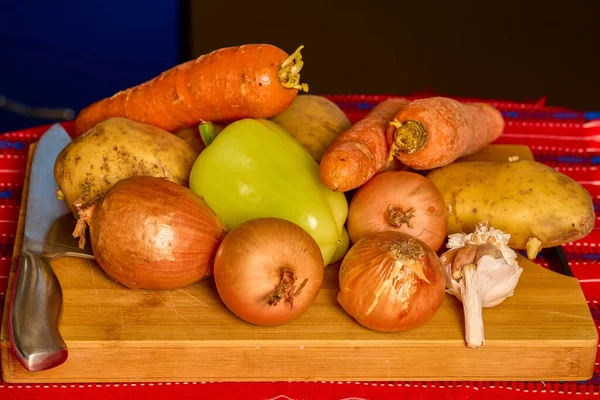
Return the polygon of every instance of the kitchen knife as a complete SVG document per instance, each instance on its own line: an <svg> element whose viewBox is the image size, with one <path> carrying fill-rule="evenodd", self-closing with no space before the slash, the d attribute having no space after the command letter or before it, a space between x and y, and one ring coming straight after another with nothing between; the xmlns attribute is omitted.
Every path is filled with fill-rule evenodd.
<svg viewBox="0 0 600 400"><path fill-rule="evenodd" d="M60 284L50 264L51 260L60 257L69 256L94 259L88 239L85 249L78 249L78 242L72 235L76 220L65 202L57 199L55 193L57 186L53 172L56 159L61 150L72 140L60 124L55 124L42 135L35 148L31 165L24 234L19 265L17 269L8 312L8 326L10 340L19 362L29 371L39 371L49 369L61 364L67 359L68 350L58 328L62 310L62 293Z"/></svg>
<svg viewBox="0 0 600 400"><path fill-rule="evenodd" d="M555 272L562 274L566 276L573 277L573 273L570 267L563 250L562 246L558 246L544 249L543 248L541 253L547 262L549 269Z"/></svg>

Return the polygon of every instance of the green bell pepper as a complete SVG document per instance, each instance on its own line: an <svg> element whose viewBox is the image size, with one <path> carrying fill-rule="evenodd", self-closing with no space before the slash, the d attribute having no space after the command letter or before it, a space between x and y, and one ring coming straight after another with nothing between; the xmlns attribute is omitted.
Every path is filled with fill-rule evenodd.
<svg viewBox="0 0 600 400"><path fill-rule="evenodd" d="M344 227L348 212L348 204L344 194L330 190L320 182L318 165L310 155L295 139L276 123L263 119L244 119L232 123L223 129L199 155L192 168L189 181L191 190L203 199L230 230L248 220L261 217L277 217L296 223L311 235L320 247L325 265L338 260L348 248L347 234ZM206 133L200 128L205 141Z"/></svg>

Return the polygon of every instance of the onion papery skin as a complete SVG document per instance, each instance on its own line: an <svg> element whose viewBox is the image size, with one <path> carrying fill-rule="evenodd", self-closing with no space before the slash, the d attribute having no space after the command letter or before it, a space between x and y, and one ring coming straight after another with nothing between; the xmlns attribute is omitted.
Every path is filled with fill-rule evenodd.
<svg viewBox="0 0 600 400"><path fill-rule="evenodd" d="M228 309L240 318L252 324L269 326L285 324L301 316L314 302L322 285L324 273L324 263L319 246L309 233L294 223L280 218L264 217L250 220L239 225L228 233L215 256L214 279L219 295ZM296 295L289 298L285 296L277 297L273 296L282 281L284 274L294 279L290 294L296 291Z"/></svg>
<svg viewBox="0 0 600 400"><path fill-rule="evenodd" d="M448 216L447 208L443 198L439 191L431 181L419 174L407 171L388 171L375 176L356 191L350 203L347 223L347 227L351 242L356 243L364 236L370 233L385 231L393 231L406 233L416 237L424 242L434 251L439 251L446 237Z"/></svg>
<svg viewBox="0 0 600 400"><path fill-rule="evenodd" d="M201 280L211 274L215 254L226 233L226 227L203 200L186 187L160 178L145 176L135 176L118 182L96 203L82 212L79 216L88 222L93 253L99 265L111 278L132 289L151 289L160 290L181 288Z"/></svg>
<svg viewBox="0 0 600 400"><path fill-rule="evenodd" d="M422 325L432 318L442 304L445 294L445 281L439 257L423 242L410 235L400 232L387 231L369 234L360 239L347 253L340 267L339 276L340 291L337 297L338 302L346 312L362 325L373 330L383 332L399 332L414 329Z"/></svg>

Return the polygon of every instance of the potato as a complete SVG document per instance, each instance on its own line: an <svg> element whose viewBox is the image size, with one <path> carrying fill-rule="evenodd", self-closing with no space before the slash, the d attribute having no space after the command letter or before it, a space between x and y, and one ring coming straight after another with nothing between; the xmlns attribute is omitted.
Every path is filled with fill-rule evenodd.
<svg viewBox="0 0 600 400"><path fill-rule="evenodd" d="M533 154L529 146L523 145L492 144L491 144L474 153L460 158L455 162L472 161L504 161L529 160L534 160Z"/></svg>
<svg viewBox="0 0 600 400"><path fill-rule="evenodd" d="M303 94L297 96L293 103L284 111L271 118L271 120L279 125L296 139L310 154L315 160L319 163L324 153L334 140L343 132L352 126L345 113L333 102L323 96Z"/></svg>
<svg viewBox="0 0 600 400"><path fill-rule="evenodd" d="M509 245L515 249L528 249L528 258L533 258L542 247L552 247L579 239L590 233L594 226L595 218L591 196L581 185L567 176L543 164L530 160L523 160L512 162L479 161L456 162L430 172L427 176L440 191L447 205L449 217L448 224L448 234L460 232L472 233L477 223L487 220L493 227L511 235Z"/></svg>
<svg viewBox="0 0 600 400"><path fill-rule="evenodd" d="M59 188L56 195L65 201L75 214L77 208L72 204L83 195L82 201L86 204L94 203L115 183L130 176L141 175L160 177L187 186L190 171L197 157L198 153L183 140L171 133L156 127L123 118L110 118L98 124L84 134L76 138L60 152L54 166L54 175Z"/></svg>
<svg viewBox="0 0 600 400"><path fill-rule="evenodd" d="M199 153L206 147L200 137L197 127L188 127L190 128L185 128L179 131L175 132L175 135L185 141L198 153Z"/></svg>
<svg viewBox="0 0 600 400"><path fill-rule="evenodd" d="M174 133L176 136L184 140L199 154L206 147L200 135L198 126L195 126L182 129ZM215 131L216 135L222 131L224 127L222 124L217 124L213 124Z"/></svg>

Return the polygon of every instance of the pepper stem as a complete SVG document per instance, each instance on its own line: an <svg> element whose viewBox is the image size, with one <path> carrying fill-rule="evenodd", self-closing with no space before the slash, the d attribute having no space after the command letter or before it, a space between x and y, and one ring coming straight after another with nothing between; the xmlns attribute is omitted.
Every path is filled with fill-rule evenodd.
<svg viewBox="0 0 600 400"><path fill-rule="evenodd" d="M282 300L289 303L290 309L293 308L294 299L299 295L304 287L307 283L309 279L305 279L300 286L296 288L294 284L297 278L294 273L286 268L281 269L281 277L280 281L273 291L265 297L264 302L270 306L277 305Z"/></svg>
<svg viewBox="0 0 600 400"><path fill-rule="evenodd" d="M427 141L427 132L424 127L420 122L411 120L402 123L395 119L388 124L393 127L397 128L393 135L394 139L390 149L390 160L394 155L398 155L401 153L412 154L422 149L425 145Z"/></svg>
<svg viewBox="0 0 600 400"><path fill-rule="evenodd" d="M301 51L304 47L302 44L298 49L287 58L281 65L278 75L281 83L285 88L296 89L308 92L308 84L304 83L300 84L300 72L303 66Z"/></svg>
<svg viewBox="0 0 600 400"><path fill-rule="evenodd" d="M214 140L216 138L217 134L214 124L211 122L201 122L199 126L199 130L200 136L205 146L207 146L211 144Z"/></svg>
<svg viewBox="0 0 600 400"><path fill-rule="evenodd" d="M468 264L463 267L462 273L462 277L464 285L461 289L463 307L465 322L465 339L468 347L472 348L476 348L485 344L484 331L484 327L482 315L482 295L479 291L479 277L477 273L477 268L475 264Z"/></svg>

